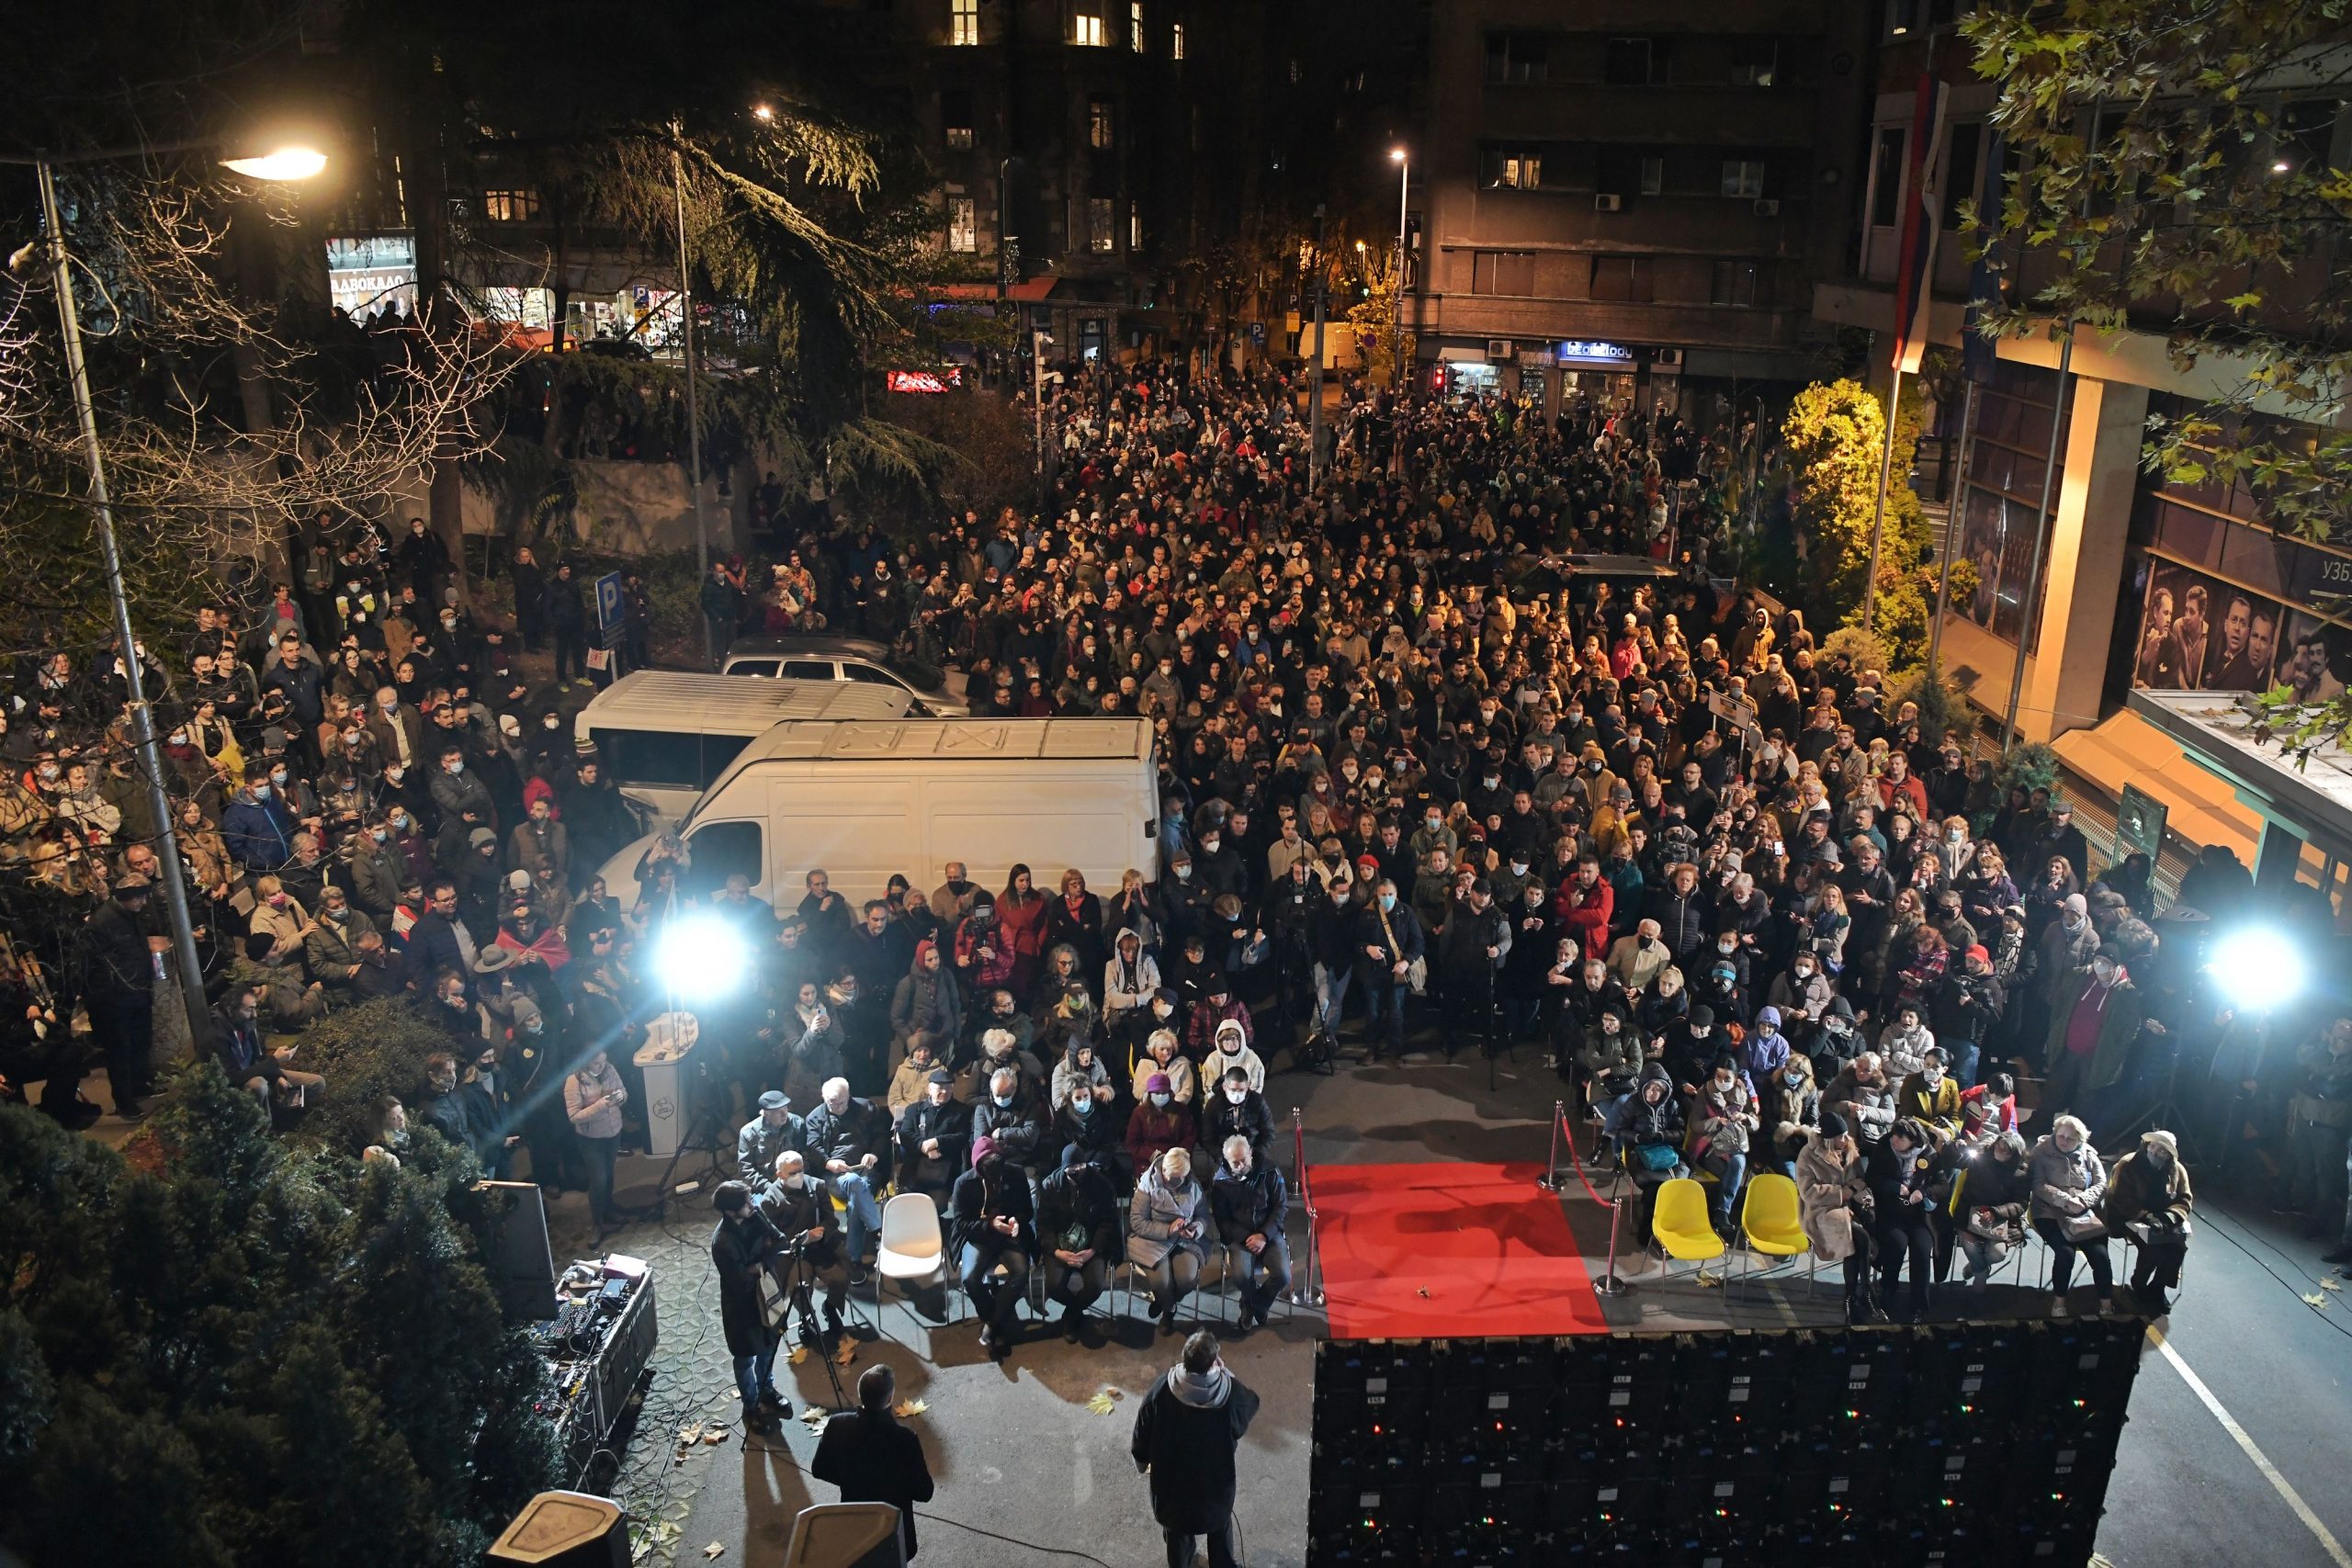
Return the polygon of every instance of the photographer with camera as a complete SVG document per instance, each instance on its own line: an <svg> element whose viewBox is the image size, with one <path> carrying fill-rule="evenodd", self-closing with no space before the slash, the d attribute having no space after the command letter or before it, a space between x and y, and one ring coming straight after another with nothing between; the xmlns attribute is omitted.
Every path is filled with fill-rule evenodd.
<svg viewBox="0 0 2352 1568"><path fill-rule="evenodd" d="M718 1184L712 1201L720 1217L710 1241L713 1262L719 1275L722 1328L742 1404L744 1426L751 1431L772 1435L791 1414L791 1404L773 1386L772 1372L778 1335L767 1319L759 1287L760 1273L788 1244L755 1204L750 1189L743 1182L729 1180Z"/></svg>
<svg viewBox="0 0 2352 1568"><path fill-rule="evenodd" d="M775 1159L774 1179L764 1185L754 1201L759 1212L786 1241L786 1249L768 1262L789 1313L798 1313L800 1342L817 1348L820 1344L813 1299L815 1286L823 1286L823 1339L830 1344L842 1333L842 1310L849 1273L828 1191L807 1176L805 1157L797 1150L786 1149Z"/></svg>

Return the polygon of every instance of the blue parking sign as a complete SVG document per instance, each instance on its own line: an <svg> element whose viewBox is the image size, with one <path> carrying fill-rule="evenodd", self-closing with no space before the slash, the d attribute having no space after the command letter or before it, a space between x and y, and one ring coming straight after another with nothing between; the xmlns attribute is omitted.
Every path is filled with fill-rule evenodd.
<svg viewBox="0 0 2352 1568"><path fill-rule="evenodd" d="M617 647L622 639L624 618L622 576L617 571L602 575L595 582L595 604L602 645L606 648Z"/></svg>

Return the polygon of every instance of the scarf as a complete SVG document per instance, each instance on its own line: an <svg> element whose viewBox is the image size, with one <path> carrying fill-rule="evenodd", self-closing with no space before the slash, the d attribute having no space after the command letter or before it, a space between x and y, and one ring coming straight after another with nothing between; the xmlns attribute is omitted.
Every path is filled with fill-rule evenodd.
<svg viewBox="0 0 2352 1568"><path fill-rule="evenodd" d="M1214 1409L1223 1405L1230 1393L1231 1374L1221 1363L1215 1365L1205 1373L1193 1374L1180 1362L1169 1373L1168 1389L1181 1404L1198 1409Z"/></svg>

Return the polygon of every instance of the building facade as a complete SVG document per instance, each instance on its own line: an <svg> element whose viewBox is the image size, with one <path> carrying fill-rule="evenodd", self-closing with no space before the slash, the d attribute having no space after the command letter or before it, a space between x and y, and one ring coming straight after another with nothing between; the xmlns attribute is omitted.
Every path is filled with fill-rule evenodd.
<svg viewBox="0 0 2352 1568"><path fill-rule="evenodd" d="M1868 33L1860 0L1761 0L1727 6L1688 0L1615 1L1569 7L1537 0L1437 0L1430 23L1424 138L1413 153L1407 205L1413 291L1406 308L1422 361L1441 361L1459 382L1518 384L1543 371L1548 389L1679 404L1686 384L1804 380L1810 377L1814 283L1845 272L1868 89Z"/></svg>

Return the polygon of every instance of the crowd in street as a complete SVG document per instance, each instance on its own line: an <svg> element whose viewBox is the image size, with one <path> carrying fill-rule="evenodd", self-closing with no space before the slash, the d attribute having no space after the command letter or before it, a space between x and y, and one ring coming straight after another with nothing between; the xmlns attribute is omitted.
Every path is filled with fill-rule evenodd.
<svg viewBox="0 0 2352 1568"><path fill-rule="evenodd" d="M1984 1280L2033 1230L2055 1254L2062 1303L2078 1256L2110 1297L2109 1237L2131 1237L2139 1305L2161 1311L2184 1248L2190 1185L2170 1133L2136 1124L2146 1062L2186 1023L2180 967L2163 963L2148 864L2096 865L2065 799L1996 777L1871 671L1825 650L1802 615L1708 575L1728 454L1669 412L1571 405L1555 426L1511 400L1347 400L1324 482L1310 483L1307 424L1281 384L1150 366L1083 370L1057 396L1058 466L1039 514L953 517L904 540L854 527L787 541L772 573L725 559L701 602L716 641L752 623L864 630L966 675L978 714L1146 716L1158 732L1164 807L1156 870L1100 889L1057 864L921 867L853 896L811 867L795 902L726 886L620 906L595 873L638 829L560 705L585 619L571 566L517 562L534 585L515 625L459 607L430 532L322 528L311 573L250 615L202 603L150 647L172 803L217 1007L206 1039L187 1043L288 1119L334 1091L272 1044L345 1004L403 995L450 1038L409 1101L382 1104L373 1154L398 1156L411 1111L497 1172L587 1190L606 1221L615 1153L643 1126L634 1049L661 1004L641 955L688 908L739 921L760 956L758 984L699 1017L741 1121L718 1251L747 1406L761 1409L773 1345L745 1293L788 1240L833 1332L842 1292L871 1266L888 1192L931 1194L992 1354L1012 1352L1034 1271L1073 1338L1118 1266L1133 1266L1168 1331L1186 1293L1222 1275L1254 1325L1288 1283L1286 1144L1263 1095L1269 1069L1510 1052L1550 1063L1638 1187L1697 1174L1727 1235L1758 1174L1792 1176L1813 1247L1844 1265L1854 1317L1921 1308L1939 1281ZM18 998L0 1072L69 1121L93 1049L124 1113L147 1095L171 980L152 819L125 736L115 649L26 656L1 737L0 822ZM2274 1145L2291 1158L2314 1223L2335 1224L2352 1098L2352 1023L2263 1069ZM2220 915L2250 897L2243 870L2217 856L2181 892ZM553 690L518 664L543 637L560 659ZM1564 551L1637 558L1581 573Z"/></svg>

